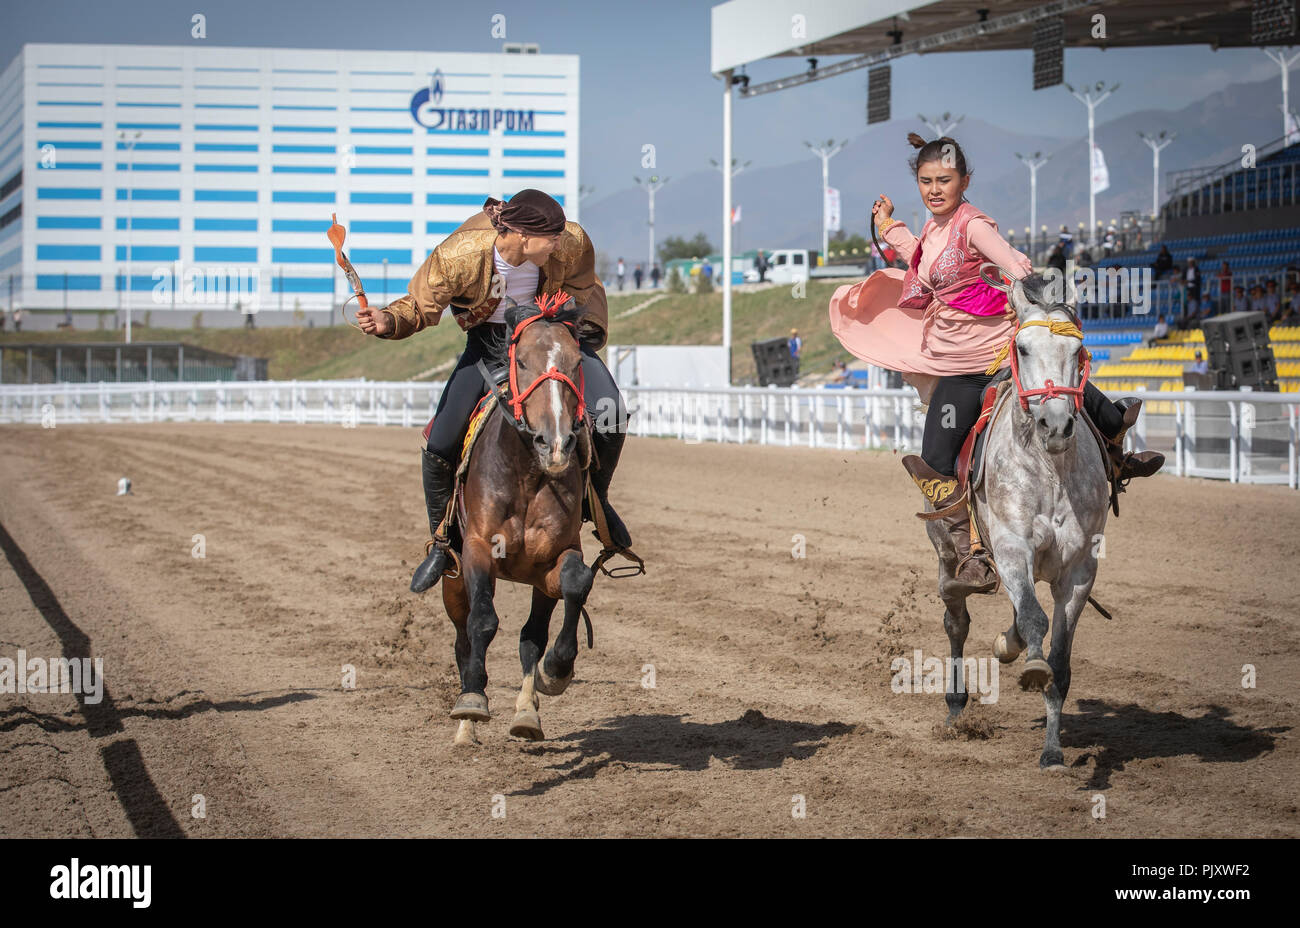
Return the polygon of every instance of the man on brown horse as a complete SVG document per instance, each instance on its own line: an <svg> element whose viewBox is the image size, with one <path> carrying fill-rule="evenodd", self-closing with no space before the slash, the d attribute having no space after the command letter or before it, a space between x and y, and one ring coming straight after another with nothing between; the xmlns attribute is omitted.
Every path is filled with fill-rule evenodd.
<svg viewBox="0 0 1300 928"><path fill-rule="evenodd" d="M540 295L566 291L581 307L577 327L581 342L584 400L593 417L595 461L591 477L616 549L626 549L632 543L626 528L608 501L608 488L625 440L626 411L613 378L596 353L607 339L608 311L604 287L595 272L595 250L579 223L566 221L561 204L541 191L525 188L505 203L488 197L481 212L472 216L435 248L412 279L406 295L385 307L361 309L356 316L363 331L384 338L403 339L437 322L449 305L458 324L467 332L467 344L443 390L422 457L423 481L432 539L426 546L427 557L412 576L411 591L422 592L437 583L448 563L449 538L438 533L452 493L460 452L472 411L488 388L478 367L500 365L507 338L504 296L523 304Z"/></svg>

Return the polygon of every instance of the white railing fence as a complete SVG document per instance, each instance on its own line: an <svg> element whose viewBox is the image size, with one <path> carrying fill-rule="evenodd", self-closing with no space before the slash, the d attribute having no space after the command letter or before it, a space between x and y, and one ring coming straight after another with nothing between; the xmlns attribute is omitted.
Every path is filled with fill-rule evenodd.
<svg viewBox="0 0 1300 928"><path fill-rule="evenodd" d="M27 423L48 426L77 423L206 421L422 427L433 414L444 383L343 381L286 382L252 382L0 385L0 423ZM912 452L919 450L925 415L912 389L804 389L766 388L664 389L625 387L630 434L676 438L689 443L725 442L849 450L872 448ZM1161 450L1169 459L1165 470L1180 475L1300 487L1300 394L1186 391L1137 393L1146 400L1143 413L1126 442L1131 448Z"/></svg>

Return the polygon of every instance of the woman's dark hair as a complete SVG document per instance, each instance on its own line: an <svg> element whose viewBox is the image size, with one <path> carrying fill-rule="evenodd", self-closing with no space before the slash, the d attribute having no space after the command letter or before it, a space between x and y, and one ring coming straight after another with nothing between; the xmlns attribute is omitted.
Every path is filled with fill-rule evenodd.
<svg viewBox="0 0 1300 928"><path fill-rule="evenodd" d="M908 133L908 142L920 151L908 162L915 176L918 172L921 164L934 161L943 162L949 155L952 160L952 166L964 177L970 174L964 152L955 139L947 136L928 142L916 133Z"/></svg>

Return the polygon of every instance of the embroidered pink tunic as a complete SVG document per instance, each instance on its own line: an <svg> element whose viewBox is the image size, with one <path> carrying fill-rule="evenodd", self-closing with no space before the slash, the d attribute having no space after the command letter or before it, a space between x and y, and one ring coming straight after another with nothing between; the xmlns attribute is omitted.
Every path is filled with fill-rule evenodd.
<svg viewBox="0 0 1300 928"><path fill-rule="evenodd" d="M984 372L1015 331L1015 315L1005 307L1005 298L994 302L989 295L1003 296L979 280L978 267L985 261L993 261L1014 279L1033 272L1028 257L1009 246L996 231L996 222L965 201L939 222L932 218L924 226L919 240L900 221L890 226L883 238L910 264L909 272L888 268L876 272L863 281L836 289L829 308L832 331L848 351L864 361L902 373L927 402L937 380L946 375Z"/></svg>

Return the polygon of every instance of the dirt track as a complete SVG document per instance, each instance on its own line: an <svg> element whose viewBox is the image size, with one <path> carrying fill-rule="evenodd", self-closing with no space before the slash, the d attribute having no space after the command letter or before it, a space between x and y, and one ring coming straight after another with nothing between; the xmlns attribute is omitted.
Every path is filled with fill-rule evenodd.
<svg viewBox="0 0 1300 928"><path fill-rule="evenodd" d="M590 601L597 649L580 651L575 682L563 697L541 699L547 741L528 745L505 735L519 682L516 636L527 611L527 592L502 584L497 600L503 623L488 658L493 722L480 726L480 748L454 748L448 711L459 689L442 602L405 591L424 536L416 431L286 425L0 427L0 657L94 653L104 659L108 695L80 709L70 694L0 694L0 835L369 835L1300 836L1296 725L1300 668L1300 495L1288 490L1161 477L1133 488L1110 526L1096 596L1117 615L1112 623L1086 610L1076 639L1073 684L1062 723L1068 774L1040 774L1043 699L1020 692L1005 671L996 705L972 704L958 733L942 731L943 696L891 693L889 662L897 654L947 655L931 549L912 513L919 497L892 455L630 440L614 493L651 572L633 580L598 579ZM1003 594L974 598L968 656L986 657L1010 610ZM1245 663L1257 666L1258 688L1241 687ZM341 665L356 666L356 689L342 688ZM791 558L794 534L806 536L807 558ZM134 496L114 497L121 475L134 480ZM206 536L206 558L191 557L195 534ZM196 793L206 798L206 819L190 814ZM794 795L805 799L806 818L791 816ZM1106 818L1093 818L1096 794L1106 797ZM645 664L654 665L655 689L642 687Z"/></svg>

